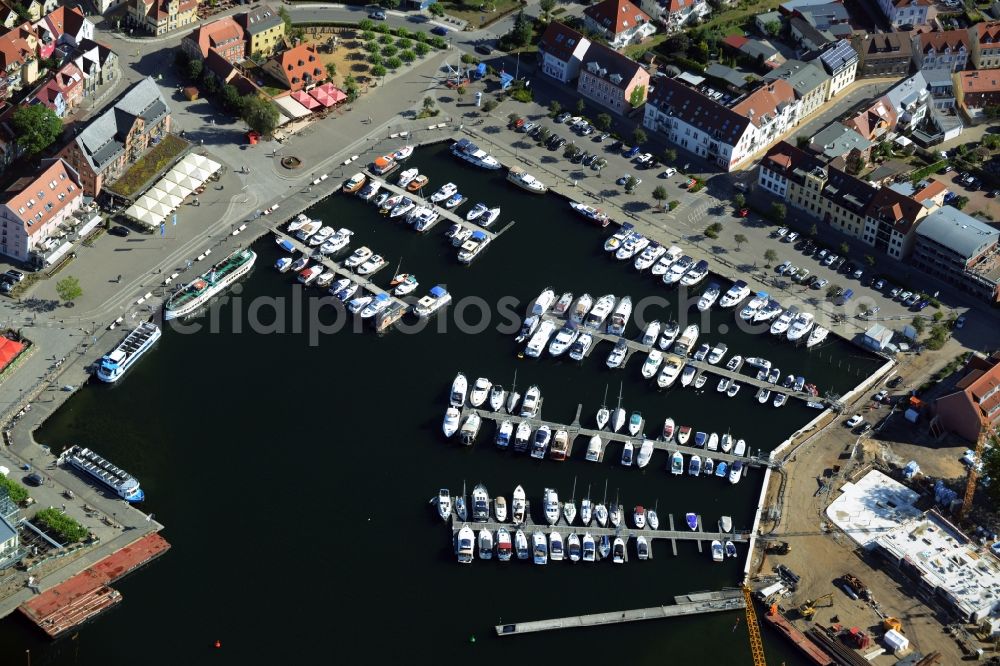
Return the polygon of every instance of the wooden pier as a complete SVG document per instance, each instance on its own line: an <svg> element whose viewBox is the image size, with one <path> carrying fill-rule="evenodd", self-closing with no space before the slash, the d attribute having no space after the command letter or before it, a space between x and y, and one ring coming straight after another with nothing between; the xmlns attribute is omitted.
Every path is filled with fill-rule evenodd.
<svg viewBox="0 0 1000 666"><path fill-rule="evenodd" d="M373 295L386 294L390 297L392 304L397 305L406 311L411 306L407 302L375 284L370 276L361 276L349 268L345 267L343 263L319 254L318 249L300 241L292 235L275 230L276 235L282 240L286 240L292 244L295 249L304 255L311 258L310 265L320 263L329 271L334 272L338 277L347 278L358 284L360 288ZM327 288L317 287L326 291ZM315 282L310 286L315 287Z"/></svg>
<svg viewBox="0 0 1000 666"><path fill-rule="evenodd" d="M582 427L580 421L582 410L582 403L577 408L575 419L571 424L562 424L535 418L531 419L510 414L465 406L461 412L461 422L469 414L475 412L483 419L498 423L510 419L515 428L521 421L526 421L535 429L546 424L554 434L556 430L566 430L569 436L567 459L571 456L577 437L585 437L589 441L595 434L601 438L602 448L599 461L603 461L607 445L611 442L623 443L631 441L637 454L646 437L633 437L626 432L620 433L609 430L600 430ZM779 463L771 460L764 454L738 456L721 450L713 451L701 448L679 444L673 441L667 442L657 439L651 439L655 451L665 451L668 455L667 470L670 468L669 458L676 450L688 456L695 455L712 458L714 462L725 461L727 465L739 460L746 467L780 467Z"/></svg>
<svg viewBox="0 0 1000 666"><path fill-rule="evenodd" d="M724 590L719 592L701 593L677 596L674 604L640 609L591 614L535 621L496 625L495 629L498 636L504 636L563 629L588 627L716 612L731 611L743 609L745 601L740 590Z"/></svg>
<svg viewBox="0 0 1000 666"><path fill-rule="evenodd" d="M767 389L774 393L784 393L790 398L795 398L808 402L819 402L820 398L806 392L785 388L779 384L760 380L755 377L736 371L731 371L722 365L715 365L702 361L695 361L693 357L676 354L698 370L698 374L707 373L734 380L743 385L751 386L757 389ZM588 333L593 336L594 341L586 355L588 358L594 351L600 342L608 342L613 345L624 339L628 348L626 355L618 369L623 369L635 353L646 355L655 347L632 340L585 327L580 327L581 334ZM550 321L560 328L566 324L567 318L545 313L542 318ZM716 386L710 383L701 390L715 390ZM678 377L671 388L680 388L680 377ZM686 388L693 388L693 384ZM664 352L665 355L673 352ZM741 363L740 368L745 364Z"/></svg>
<svg viewBox="0 0 1000 666"><path fill-rule="evenodd" d="M466 221L464 217L431 201L417 193L411 192L393 183L388 182L384 177L375 175L365 169L365 175L382 183L381 190L386 190L394 194L407 196L419 206L433 207L439 214L441 218L470 230L483 232L492 241L510 226L510 223L499 232L494 232L472 222ZM499 219L494 224L499 225Z"/></svg>

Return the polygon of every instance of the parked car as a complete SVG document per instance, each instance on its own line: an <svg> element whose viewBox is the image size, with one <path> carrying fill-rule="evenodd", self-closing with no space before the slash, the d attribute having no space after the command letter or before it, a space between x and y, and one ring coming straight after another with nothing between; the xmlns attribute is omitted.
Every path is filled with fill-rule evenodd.
<svg viewBox="0 0 1000 666"><path fill-rule="evenodd" d="M809 276L810 272L808 269L803 269L795 275L794 280L801 283L803 281Z"/></svg>
<svg viewBox="0 0 1000 666"><path fill-rule="evenodd" d="M845 257L837 257L829 266L834 270L839 269L841 265L845 262Z"/></svg>
<svg viewBox="0 0 1000 666"><path fill-rule="evenodd" d="M888 388L896 388L901 384L903 380L901 376L897 375L890 379L887 383Z"/></svg>
<svg viewBox="0 0 1000 666"><path fill-rule="evenodd" d="M3 274L4 279L8 279L14 282L20 282L24 280L25 276L22 272L14 269L10 269Z"/></svg>
<svg viewBox="0 0 1000 666"><path fill-rule="evenodd" d="M903 303L912 296L912 292L908 291L904 291L898 294L898 300Z"/></svg>
<svg viewBox="0 0 1000 666"><path fill-rule="evenodd" d="M616 140L610 145L610 149L615 151L619 150L623 147L624 143L620 140Z"/></svg>
<svg viewBox="0 0 1000 666"><path fill-rule="evenodd" d="M431 29L431 33L440 36L447 36L448 32L447 28L440 26L436 26Z"/></svg>
<svg viewBox="0 0 1000 666"><path fill-rule="evenodd" d="M616 184L620 186L623 186L631 176L629 176L631 175L627 173L622 176L616 180Z"/></svg>
<svg viewBox="0 0 1000 666"><path fill-rule="evenodd" d="M929 300L920 300L914 307L915 310L919 312L924 310L925 308L929 306L930 302Z"/></svg>
<svg viewBox="0 0 1000 666"><path fill-rule="evenodd" d="M857 426L863 421L863 417L859 414L855 414L848 419L845 423L846 427L853 428Z"/></svg>
<svg viewBox="0 0 1000 666"><path fill-rule="evenodd" d="M893 299L897 299L895 298L902 292L901 288L897 287L893 287L893 288L889 290L889 297Z"/></svg>
<svg viewBox="0 0 1000 666"><path fill-rule="evenodd" d="M594 128L588 124L582 127L579 131L581 136L588 136L594 132Z"/></svg>
<svg viewBox="0 0 1000 666"><path fill-rule="evenodd" d="M966 322L966 315L962 314L955 320L954 327L956 329L962 329Z"/></svg>
<svg viewBox="0 0 1000 666"><path fill-rule="evenodd" d="M555 141L554 149L558 149L561 148L566 145L567 141L565 138L558 137L556 143Z"/></svg>
<svg viewBox="0 0 1000 666"><path fill-rule="evenodd" d="M676 174L677 170L673 167L667 167L662 174L663 177L668 178Z"/></svg>
<svg viewBox="0 0 1000 666"><path fill-rule="evenodd" d="M606 139L610 137L610 133L605 132L595 137L594 141L598 142L602 142L606 140Z"/></svg>
<svg viewBox="0 0 1000 666"><path fill-rule="evenodd" d="M823 259L821 263L825 266L830 266L838 259L837 255L831 253L826 255Z"/></svg>
<svg viewBox="0 0 1000 666"><path fill-rule="evenodd" d="M818 253L816 255L816 259L821 262L826 258L829 253L826 249L820 249Z"/></svg>
<svg viewBox="0 0 1000 666"><path fill-rule="evenodd" d="M608 163L605 158L601 158L592 163L591 168L592 170L599 171L605 167Z"/></svg>
<svg viewBox="0 0 1000 666"><path fill-rule="evenodd" d="M829 284L829 281L825 279L817 279L811 286L815 289L819 290L825 287Z"/></svg>
<svg viewBox="0 0 1000 666"><path fill-rule="evenodd" d="M492 47L488 44L484 43L480 43L475 46L474 50L478 53L485 55L492 55L493 51Z"/></svg>
<svg viewBox="0 0 1000 666"><path fill-rule="evenodd" d="M872 284L872 288L876 290L880 290L884 288L885 284L885 280L883 279L878 279Z"/></svg>
<svg viewBox="0 0 1000 666"><path fill-rule="evenodd" d="M791 266L791 261L787 260L775 268L776 272L780 275L783 275L787 269Z"/></svg>
<svg viewBox="0 0 1000 666"><path fill-rule="evenodd" d="M748 217L749 212L749 208L743 207L745 208L741 208L737 211L737 216L741 218L744 218Z"/></svg>
<svg viewBox="0 0 1000 666"><path fill-rule="evenodd" d="M635 160L638 165L645 165L653 159L652 153L644 153L637 156Z"/></svg>
<svg viewBox="0 0 1000 666"><path fill-rule="evenodd" d="M800 237L798 233L793 231L787 234L783 239L785 242L794 243L797 238Z"/></svg>
<svg viewBox="0 0 1000 666"><path fill-rule="evenodd" d="M910 306L914 306L920 301L921 297L919 293L914 293L906 299L902 301L905 305Z"/></svg>
<svg viewBox="0 0 1000 666"><path fill-rule="evenodd" d="M637 145L631 148L624 153L624 157L631 159L635 157L640 151L641 147Z"/></svg>
<svg viewBox="0 0 1000 666"><path fill-rule="evenodd" d="M852 273L852 277L858 280L862 279L864 275L863 269L859 268L856 268Z"/></svg>
<svg viewBox="0 0 1000 666"><path fill-rule="evenodd" d="M788 233L788 229L784 227L779 228L773 232L773 235L778 238L782 238L784 236Z"/></svg>
<svg viewBox="0 0 1000 666"><path fill-rule="evenodd" d="M532 137L537 137L541 132L544 128L540 125L536 125L530 129L526 130L527 134Z"/></svg>

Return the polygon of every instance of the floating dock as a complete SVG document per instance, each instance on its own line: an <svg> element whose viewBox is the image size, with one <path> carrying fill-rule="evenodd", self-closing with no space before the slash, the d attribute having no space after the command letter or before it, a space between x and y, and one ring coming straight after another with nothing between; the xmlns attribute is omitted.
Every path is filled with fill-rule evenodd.
<svg viewBox="0 0 1000 666"><path fill-rule="evenodd" d="M815 643L808 638L785 618L776 607L772 607L763 615L763 619L796 646L804 656L808 658L810 662L819 666L834 666L836 662L830 657Z"/></svg>
<svg viewBox="0 0 1000 666"><path fill-rule="evenodd" d="M779 384L773 384L736 371L731 371L722 365L715 365L702 361L696 361L689 355L678 354L686 363L695 367L699 373L708 373L733 380L756 389L764 388L774 393L779 393L808 402L821 402L818 397L806 392L785 388ZM628 347L626 355L618 369L623 369L632 356L636 353L648 354L655 347L619 336L580 326L581 335L586 332L593 336L594 342L586 354L588 358L594 351L600 342L608 342L613 345L624 339ZM545 313L542 318L555 324L560 328L566 324L567 318ZM681 388L679 376L671 388ZM701 390L709 390L707 386ZM674 352L663 352L666 354Z"/></svg>
<svg viewBox="0 0 1000 666"><path fill-rule="evenodd" d="M744 608L744 600L740 590L724 590L719 592L699 593L675 597L675 604L648 608L582 615L545 620L495 625L496 633L500 636L505 636L554 630L597 626L723 611L738 610Z"/></svg>
<svg viewBox="0 0 1000 666"><path fill-rule="evenodd" d="M124 547L64 582L46 591L21 605L18 609L51 638L55 638L121 602L123 596L109 585L163 554L171 545L157 533L151 533Z"/></svg>
<svg viewBox="0 0 1000 666"><path fill-rule="evenodd" d="M572 424L563 424L542 420L538 418L530 419L501 412L497 412L466 406L461 410L461 422L473 411L483 419L499 423L505 420L511 420L515 427L522 421L526 421L536 429L545 424L553 431L564 430L569 433L569 447L567 453L567 459L571 456L575 440L581 436L589 439L595 435L599 436L603 442L600 460L603 460L607 445L611 442L631 442L637 452L645 439L641 437L633 437L627 433L618 433L608 430L599 430L582 427L580 423L582 404L577 407L576 416ZM724 461L729 464L738 460L748 467L778 467L779 463L762 454L738 456L721 450L711 451L706 449L652 439L654 450L667 452L671 456L676 450L689 456L696 455L712 458L715 462ZM666 468L669 470L669 460ZM688 473L685 467L684 474Z"/></svg>
<svg viewBox="0 0 1000 666"><path fill-rule="evenodd" d="M499 232L494 232L472 222L467 221L461 216L451 210L432 202L427 198L422 197L417 193L411 192L395 184L387 182L383 177L375 175L365 169L365 174L369 177L377 180L382 183L381 189L389 191L396 195L407 196L419 206L431 207L440 214L442 219L459 225L464 228L474 231L479 231L485 234L492 241L511 225L506 226Z"/></svg>
<svg viewBox="0 0 1000 666"><path fill-rule="evenodd" d="M390 297L392 304L402 307L405 311L409 309L409 304L374 283L370 276L362 276L342 265L342 262L338 262L325 256L319 257L318 248L309 246L291 235L274 229L280 240L289 241L297 251L311 258L310 264L320 263L328 270L343 278L347 278L358 284L360 288L373 295L386 294ZM326 292L328 288L316 287ZM309 286L315 287L315 283Z"/></svg>

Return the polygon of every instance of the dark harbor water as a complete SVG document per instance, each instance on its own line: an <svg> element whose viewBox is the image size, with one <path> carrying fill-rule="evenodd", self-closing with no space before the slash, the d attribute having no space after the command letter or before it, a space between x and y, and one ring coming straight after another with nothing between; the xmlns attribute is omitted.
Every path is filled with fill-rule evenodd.
<svg viewBox="0 0 1000 666"><path fill-rule="evenodd" d="M718 478L671 477L662 452L644 470L621 468L616 444L602 465L583 462L583 439L568 462L535 461L493 447L493 425L485 424L474 448L464 448L439 434L450 381L460 369L471 381L483 375L510 388L516 369L518 389L541 386L545 419L568 422L581 402L589 425L608 385L610 403L623 383L625 409L641 411L655 434L667 415L698 430L734 432L755 449L771 449L817 414L795 400L779 410L759 405L748 387L732 400L717 393L711 380L702 394L678 387L661 393L640 377L641 357L632 358L623 372L605 368L606 343L585 362L517 359L512 335L499 333L496 306L504 296L519 300L518 311L545 286L581 293L678 298L675 291L606 256L601 247L605 233L575 217L560 198L531 196L506 185L502 175L465 168L435 148L420 152L412 161L431 177L431 189L451 179L472 199L460 211L480 200L503 205L502 221L517 220L469 269L459 265L441 222L427 237L382 218L359 199L339 195L317 205L313 216L357 232L352 247L367 244L391 260L376 280L387 285L398 261L421 279L420 296L436 283L446 284L457 304L419 333L330 332L311 345L306 306L297 320L290 304L277 334L250 333L246 315L256 298L290 299L300 285L271 268L279 250L269 238L258 241L259 262L234 298L218 305L218 330L185 334L167 327L158 345L117 386L87 386L36 434L39 441L60 450L73 443L90 446L139 478L148 497L142 508L164 523L173 550L151 566L117 585L125 602L69 638L50 643L17 615L0 624L0 664L21 664L29 647L32 664L274 664L474 662L480 664L583 662L641 664L751 663L741 612L501 639L492 630L496 623L658 605L681 593L739 584L744 555L716 565L692 543L680 543L678 558L662 543L654 544L654 560L619 566L562 562L538 568L525 562L456 564L449 532L428 502L442 486L456 493L479 482L506 498L521 483L537 509L547 485L569 498L576 478L576 498L620 494L623 505L658 505L660 515L699 512L709 525L727 513L739 529L751 526L763 473L755 469L735 487ZM731 353L768 357L786 373L803 374L823 391L846 392L877 365L850 345L832 339L813 353L735 329L732 313L714 313L705 340L725 341ZM789 646L764 626L769 663L801 663ZM481 310L461 299L480 296L493 321L472 333L455 323L458 314L475 323ZM676 315L674 305L649 308L644 317L666 320ZM315 287L300 294L306 304L321 294Z"/></svg>

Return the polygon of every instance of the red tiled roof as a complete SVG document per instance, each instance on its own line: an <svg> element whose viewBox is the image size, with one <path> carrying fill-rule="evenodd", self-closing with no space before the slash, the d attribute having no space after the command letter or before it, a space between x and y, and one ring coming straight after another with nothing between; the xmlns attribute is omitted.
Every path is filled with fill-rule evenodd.
<svg viewBox="0 0 1000 666"><path fill-rule="evenodd" d="M26 232L29 236L38 232L46 222L50 220L69 204L82 194L75 174L63 159L56 159L38 176L21 178L12 185L7 193L17 191L5 199L5 204L22 223Z"/></svg>
<svg viewBox="0 0 1000 666"><path fill-rule="evenodd" d="M892 223L894 230L902 235L906 235L918 220L924 210L923 206L914 199L889 188L879 188L874 192L865 212L870 217Z"/></svg>
<svg viewBox="0 0 1000 666"><path fill-rule="evenodd" d="M244 30L236 21L229 17L225 17L209 23L204 24L195 29L187 38L197 44L203 58L207 57L209 49L227 43L244 40Z"/></svg>
<svg viewBox="0 0 1000 666"><path fill-rule="evenodd" d="M315 48L305 43L287 50L273 58L279 67L288 85L293 88L301 88L307 81L320 79L324 76L322 64L318 57Z"/></svg>
<svg viewBox="0 0 1000 666"><path fill-rule="evenodd" d="M949 30L947 31L919 33L920 50L924 53L943 53L946 48L954 52L963 47L968 51L969 47L969 33L964 30Z"/></svg>
<svg viewBox="0 0 1000 666"><path fill-rule="evenodd" d="M169 6L169 0L143 0L145 7L145 15L158 20L166 18L170 15ZM178 14L187 12L197 7L198 0L180 0L177 12Z"/></svg>
<svg viewBox="0 0 1000 666"><path fill-rule="evenodd" d="M540 50L566 63L581 41L585 39L583 35L559 22L553 21L549 25L540 40L538 46Z"/></svg>
<svg viewBox="0 0 1000 666"><path fill-rule="evenodd" d="M931 180L926 186L912 195L912 198L916 201L921 202L934 197L940 194L948 191L947 185L937 180Z"/></svg>
<svg viewBox="0 0 1000 666"><path fill-rule="evenodd" d="M36 25L43 24L53 33L53 38L57 39L63 34L78 35L86 19L82 12L76 7L67 7L61 5L40 20Z"/></svg>
<svg viewBox="0 0 1000 666"><path fill-rule="evenodd" d="M986 69L982 70L966 71L957 73L959 85L964 94L987 93L992 93L1000 91L1000 69Z"/></svg>
<svg viewBox="0 0 1000 666"><path fill-rule="evenodd" d="M731 35L726 37L721 41L725 44L737 50L741 49L748 41L748 39L741 35Z"/></svg>
<svg viewBox="0 0 1000 666"><path fill-rule="evenodd" d="M732 107L733 111L748 118L755 125L759 127L765 115L774 116L778 115L783 105L793 103L795 99L795 92L790 83L783 79L777 79L756 90L738 104Z"/></svg>
<svg viewBox="0 0 1000 666"><path fill-rule="evenodd" d="M35 56L35 51L30 46L26 38L28 36L34 36L34 31L30 23L26 22L12 29L0 36L0 68L5 70L15 65L21 66L29 58Z"/></svg>
<svg viewBox="0 0 1000 666"><path fill-rule="evenodd" d="M584 13L606 29L616 35L636 27L651 20L649 16L629 0L605 0L599 4L591 6L584 10Z"/></svg>
<svg viewBox="0 0 1000 666"><path fill-rule="evenodd" d="M992 45L1000 42L1000 21L994 21L990 22L983 22L976 24L977 38L980 44Z"/></svg>

